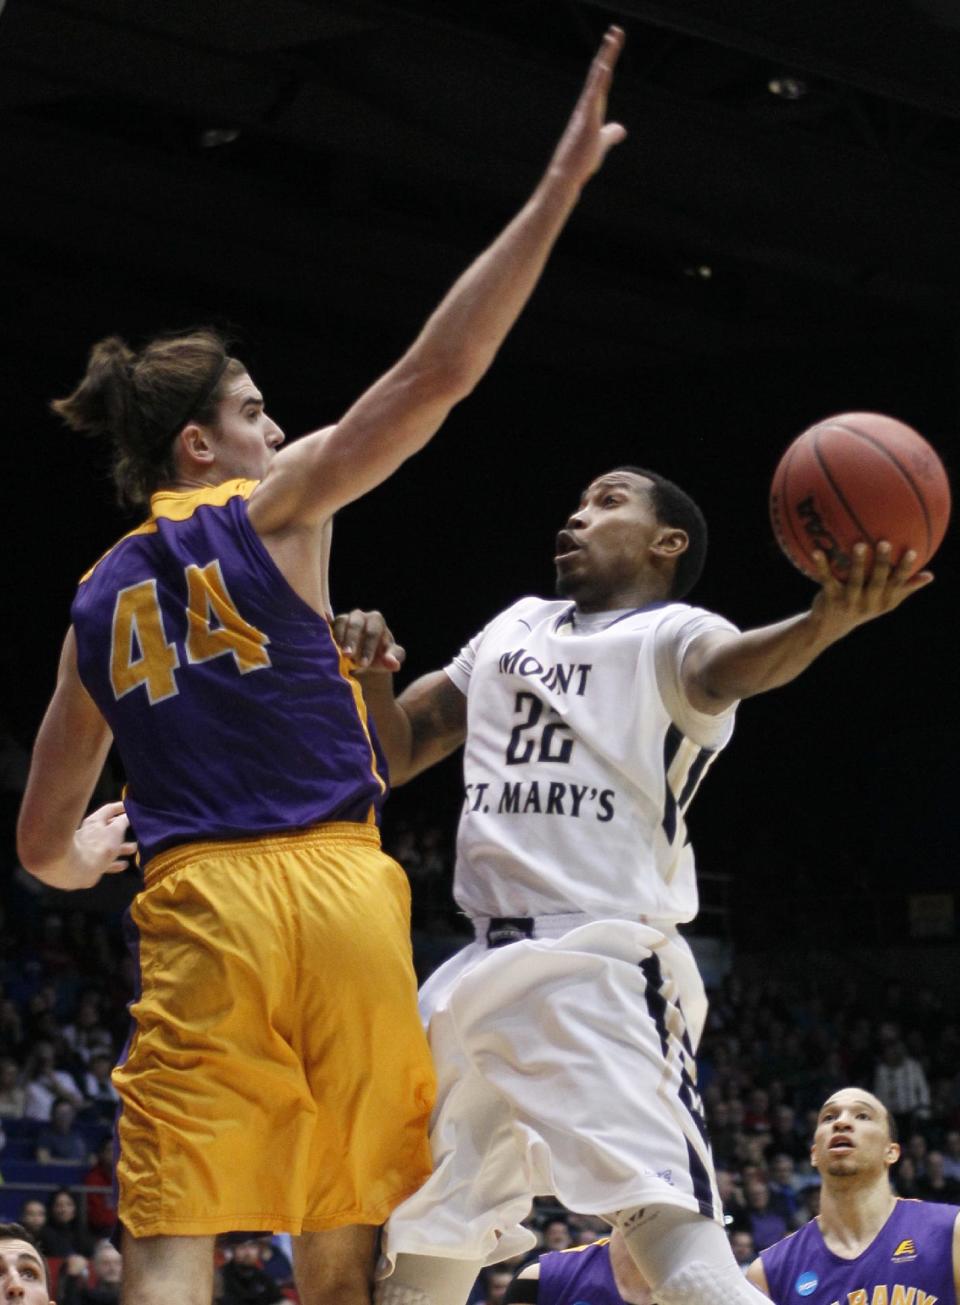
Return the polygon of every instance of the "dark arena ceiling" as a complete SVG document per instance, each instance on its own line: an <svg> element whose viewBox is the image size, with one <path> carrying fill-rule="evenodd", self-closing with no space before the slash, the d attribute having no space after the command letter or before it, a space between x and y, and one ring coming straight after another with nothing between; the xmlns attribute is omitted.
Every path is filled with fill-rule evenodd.
<svg viewBox="0 0 960 1305"><path fill-rule="evenodd" d="M330 421L403 350L449 283L520 205L544 166L606 23L618 21L628 34L609 109L630 130L575 211L533 300L486 379L428 450L338 521L333 575L338 603L382 606L408 646L414 672L438 666L500 607L522 592L550 591L551 538L589 476L621 461L660 467L701 499L712 528L711 560L699 599L745 626L779 618L809 603L811 589L778 554L766 517L766 491L781 448L804 426L832 411L886 410L918 426L956 468L960 411L960 11L952 0L626 0L603 6L579 0L10 0L0 16L0 380L5 398L6 580L17 637L5 643L6 721L26 741L48 694L75 579L127 524L112 503L103 454L60 430L45 405L75 383L92 341L115 330L133 339L209 319L231 325L275 416L292 435ZM951 885L954 866L956 545L948 534L933 586L896 615L849 638L791 689L743 708L734 754L712 773L692 819L701 862L779 894L794 873L841 891Z"/></svg>
<svg viewBox="0 0 960 1305"><path fill-rule="evenodd" d="M423 267L455 265L490 234L533 181L564 118L586 60L607 20L618 20L629 33L611 109L630 127L631 138L588 197L569 238L562 274L550 281L538 345L592 374L699 356L730 357L819 335L843 339L867 319L953 321L960 287L956 242L960 223L960 18L948 0L811 0L801 5L749 0L624 1L614 7L554 0L269 0L11 0L0 25L1 165L9 188L0 218L3 243L20 251L7 282L6 330L18 331L17 306L41 307L54 334L90 328L89 300L73 290L88 275L117 295L172 294L181 278L235 296L238 277L267 312L325 319L335 310L388 324L422 296ZM61 276L47 278L48 303L36 306L36 270L53 262Z"/></svg>

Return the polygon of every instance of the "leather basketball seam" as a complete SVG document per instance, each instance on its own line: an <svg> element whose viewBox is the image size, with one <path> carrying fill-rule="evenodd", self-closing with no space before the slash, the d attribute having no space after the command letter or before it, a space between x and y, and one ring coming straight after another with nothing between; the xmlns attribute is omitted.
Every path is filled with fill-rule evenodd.
<svg viewBox="0 0 960 1305"><path fill-rule="evenodd" d="M782 517L793 536L796 545L800 554L808 564L812 564L812 558L806 548L807 541L796 526L790 506L789 491L789 476L790 468L796 449L795 443L787 451L782 480L783 490L784 509ZM796 562L789 549L785 548L787 555L800 572L810 578L814 578L811 574ZM784 538L783 544L787 543Z"/></svg>
<svg viewBox="0 0 960 1305"><path fill-rule="evenodd" d="M819 449L820 429L815 431L812 443L814 455L822 473L845 511L863 537L870 545L875 547L877 541L873 537L865 528L851 506L837 483ZM851 433L860 434L854 430L834 423L834 425Z"/></svg>
<svg viewBox="0 0 960 1305"><path fill-rule="evenodd" d="M927 536L927 549L932 548L932 528L929 513L926 502L919 488L911 475L892 451L887 448L881 441L868 433L857 428L841 423L832 423L838 428L862 438L879 451L883 453L898 470L913 492L920 505L924 520Z"/></svg>

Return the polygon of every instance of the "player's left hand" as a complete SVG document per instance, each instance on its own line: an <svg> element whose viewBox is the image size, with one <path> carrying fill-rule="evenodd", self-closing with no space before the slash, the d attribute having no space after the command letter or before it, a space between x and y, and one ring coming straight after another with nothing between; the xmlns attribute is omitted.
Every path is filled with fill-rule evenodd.
<svg viewBox="0 0 960 1305"><path fill-rule="evenodd" d="M834 577L824 552L818 551L813 554L820 589L814 600L811 610L824 626L826 633L838 638L860 625L894 610L909 597L933 581L933 573L923 570L911 577L909 573L916 560L916 552L908 549L894 566L892 544L881 540L877 545L872 567L867 574L870 550L865 543L855 544L849 574L845 582Z"/></svg>
<svg viewBox="0 0 960 1305"><path fill-rule="evenodd" d="M607 99L615 67L624 43L624 31L614 24L608 28L598 51L591 65L580 96L551 160L550 171L570 179L580 187L599 169L608 151L626 138L626 130L620 123L606 121Z"/></svg>
<svg viewBox="0 0 960 1305"><path fill-rule="evenodd" d="M334 635L344 654L352 659L357 671L382 671L393 673L400 669L405 659L405 649L396 642L380 611L365 612L359 609L355 609L349 613L336 616L333 622Z"/></svg>

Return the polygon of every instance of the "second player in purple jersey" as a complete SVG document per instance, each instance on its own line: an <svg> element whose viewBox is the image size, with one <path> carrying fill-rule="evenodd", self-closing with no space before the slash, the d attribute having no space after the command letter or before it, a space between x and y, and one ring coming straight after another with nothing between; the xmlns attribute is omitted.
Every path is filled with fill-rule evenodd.
<svg viewBox="0 0 960 1305"><path fill-rule="evenodd" d="M822 1179L820 1216L763 1252L748 1270L748 1278L779 1305L957 1305L960 1269L960 1207L900 1199L891 1191L889 1172L900 1156L894 1121L883 1103L866 1089L850 1087L834 1093L820 1110L810 1160Z"/></svg>
<svg viewBox="0 0 960 1305"><path fill-rule="evenodd" d="M782 1303L807 1301L814 1305L956 1305L952 1255L952 1244L959 1207L898 1199L887 1221L865 1251L849 1260L829 1250L816 1220L762 1253L762 1262L772 1300Z"/></svg>
<svg viewBox="0 0 960 1305"><path fill-rule="evenodd" d="M504 1299L504 1305L654 1305L650 1290L635 1264L618 1229L611 1235L588 1245L542 1254L537 1261L520 1272L510 1285Z"/></svg>

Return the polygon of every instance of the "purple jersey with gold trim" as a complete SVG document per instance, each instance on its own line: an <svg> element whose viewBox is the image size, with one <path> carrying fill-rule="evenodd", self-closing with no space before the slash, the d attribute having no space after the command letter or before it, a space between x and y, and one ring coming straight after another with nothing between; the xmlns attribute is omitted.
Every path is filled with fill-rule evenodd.
<svg viewBox="0 0 960 1305"><path fill-rule="evenodd" d="M854 1259L842 1259L827 1248L816 1219L760 1254L772 1301L783 1305L887 1305L957 1305L952 1252L954 1227L960 1207L919 1201L899 1199L884 1226L864 1252Z"/></svg>
<svg viewBox="0 0 960 1305"><path fill-rule="evenodd" d="M623 1301L617 1289L610 1262L608 1238L589 1245L542 1255L539 1260L539 1284L537 1294L538 1305L623 1305Z"/></svg>
<svg viewBox="0 0 960 1305"><path fill-rule="evenodd" d="M81 581L72 608L80 678L112 729L127 776L125 804L144 862L166 847L196 841L246 838L333 821L376 821L387 789L385 764L365 715L362 697L333 638L330 625L291 589L248 519L247 500L258 482L233 481L195 491L154 495L150 520L120 540Z"/></svg>

